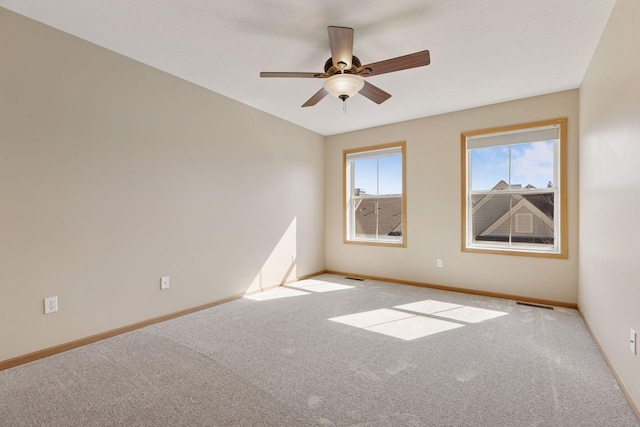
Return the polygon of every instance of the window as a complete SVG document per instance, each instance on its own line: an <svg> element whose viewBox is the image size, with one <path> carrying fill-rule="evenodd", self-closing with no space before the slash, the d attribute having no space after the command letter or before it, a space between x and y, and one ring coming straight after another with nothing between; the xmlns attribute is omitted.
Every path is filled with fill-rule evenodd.
<svg viewBox="0 0 640 427"><path fill-rule="evenodd" d="M462 133L462 251L476 252L567 258L566 179L566 118L507 127Z"/></svg>
<svg viewBox="0 0 640 427"><path fill-rule="evenodd" d="M344 243L359 243L406 247L405 151L405 142L397 143L344 151L345 224L344 233Z"/></svg>

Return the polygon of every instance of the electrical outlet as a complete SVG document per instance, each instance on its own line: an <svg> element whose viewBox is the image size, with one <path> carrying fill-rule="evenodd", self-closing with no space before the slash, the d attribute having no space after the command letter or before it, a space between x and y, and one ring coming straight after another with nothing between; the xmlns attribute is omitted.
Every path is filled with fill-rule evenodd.
<svg viewBox="0 0 640 427"><path fill-rule="evenodd" d="M637 339L636 337L636 333L632 328L630 331L630 350L634 355L637 354L636 351L636 343Z"/></svg>
<svg viewBox="0 0 640 427"><path fill-rule="evenodd" d="M443 260L441 259L437 259L437 267L439 268L443 268Z"/></svg>
<svg viewBox="0 0 640 427"><path fill-rule="evenodd" d="M55 297L50 297L44 298L44 310L45 314L48 314L53 313L58 311L58 303L57 296L53 296Z"/></svg>
<svg viewBox="0 0 640 427"><path fill-rule="evenodd" d="M161 278L161 290L166 289L168 289L170 286L170 276L164 276L162 277Z"/></svg>

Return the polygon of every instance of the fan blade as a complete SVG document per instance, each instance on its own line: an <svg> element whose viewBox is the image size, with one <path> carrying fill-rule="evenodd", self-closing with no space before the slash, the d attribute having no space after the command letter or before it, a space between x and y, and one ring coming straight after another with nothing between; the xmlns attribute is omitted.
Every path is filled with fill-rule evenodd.
<svg viewBox="0 0 640 427"><path fill-rule="evenodd" d="M376 103L380 104L390 98L391 96L390 94L375 86L365 81L362 89L358 93L366 97Z"/></svg>
<svg viewBox="0 0 640 427"><path fill-rule="evenodd" d="M392 72L428 65L430 64L430 55L428 50L423 51L395 58L374 63L363 66L358 69L358 73L360 73L364 76L372 76ZM372 71L367 72L368 68Z"/></svg>
<svg viewBox="0 0 640 427"><path fill-rule="evenodd" d="M330 77L324 73L300 72L261 72L259 77L268 78L274 78L272 77L278 78L282 77L287 78L325 78Z"/></svg>
<svg viewBox="0 0 640 427"><path fill-rule="evenodd" d="M322 99L329 94L324 88L321 88L317 93L312 96L309 100L302 105L302 107L307 107L316 105Z"/></svg>
<svg viewBox="0 0 640 427"><path fill-rule="evenodd" d="M328 26L328 32L333 64L339 71L342 68L337 64L341 62L345 63L344 69L350 69L352 66L353 46L354 30L351 28L344 27Z"/></svg>

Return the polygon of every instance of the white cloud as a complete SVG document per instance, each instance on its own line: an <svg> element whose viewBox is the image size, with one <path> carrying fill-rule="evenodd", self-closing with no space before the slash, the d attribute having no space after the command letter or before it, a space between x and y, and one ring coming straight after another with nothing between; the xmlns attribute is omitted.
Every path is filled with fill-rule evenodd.
<svg viewBox="0 0 640 427"><path fill-rule="evenodd" d="M554 182L554 144L550 141L520 145L512 147L512 180L512 184L521 184L523 187L530 184L538 188L542 188L546 187L549 181Z"/></svg>
<svg viewBox="0 0 640 427"><path fill-rule="evenodd" d="M554 145L552 141L507 146L498 146L473 150L472 183L474 190L488 190L493 188L501 179L514 185L519 184L524 187L530 184L538 188L546 188L549 181L554 181ZM509 149L511 149L511 168L509 168ZM511 172L511 178L508 177Z"/></svg>

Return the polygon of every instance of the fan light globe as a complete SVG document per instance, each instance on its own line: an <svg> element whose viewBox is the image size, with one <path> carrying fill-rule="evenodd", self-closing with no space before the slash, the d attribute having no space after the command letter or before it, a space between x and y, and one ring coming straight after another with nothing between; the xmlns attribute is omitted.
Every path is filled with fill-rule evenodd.
<svg viewBox="0 0 640 427"><path fill-rule="evenodd" d="M343 100L356 94L363 88L364 84L363 78L350 74L336 74L327 79L324 84L324 89L335 97Z"/></svg>

